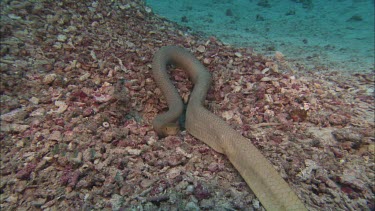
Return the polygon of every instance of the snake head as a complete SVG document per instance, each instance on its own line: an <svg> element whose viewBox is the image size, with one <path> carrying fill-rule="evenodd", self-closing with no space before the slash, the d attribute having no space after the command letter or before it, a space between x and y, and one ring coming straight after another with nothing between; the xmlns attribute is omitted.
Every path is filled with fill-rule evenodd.
<svg viewBox="0 0 375 211"><path fill-rule="evenodd" d="M168 123L164 125L163 126L161 129L160 133L158 135L162 137L168 137L166 136L176 135L179 131L180 133L180 128L178 124L179 123Z"/></svg>

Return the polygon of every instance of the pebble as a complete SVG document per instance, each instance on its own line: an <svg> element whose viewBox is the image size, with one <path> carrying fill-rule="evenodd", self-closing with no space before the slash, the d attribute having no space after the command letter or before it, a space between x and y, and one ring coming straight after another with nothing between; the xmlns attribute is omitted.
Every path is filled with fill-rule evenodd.
<svg viewBox="0 0 375 211"><path fill-rule="evenodd" d="M186 192L191 194L191 192L192 194L194 190L194 186L192 185L188 185L186 189Z"/></svg>
<svg viewBox="0 0 375 211"><path fill-rule="evenodd" d="M204 58L203 63L206 64L210 64L212 60L209 58Z"/></svg>
<svg viewBox="0 0 375 211"><path fill-rule="evenodd" d="M149 179L145 179L141 181L140 186L143 188L147 188L151 186L154 182L154 180Z"/></svg>
<svg viewBox="0 0 375 211"><path fill-rule="evenodd" d="M213 200L211 200L203 199L200 203L200 207L206 210L211 210L213 209L215 205Z"/></svg>
<svg viewBox="0 0 375 211"><path fill-rule="evenodd" d="M43 80L43 84L49 85L50 84L55 80L57 76L55 75L57 74L49 74L45 76Z"/></svg>
<svg viewBox="0 0 375 211"><path fill-rule="evenodd" d="M36 105L39 104L39 99L35 97L31 97L29 100L30 102Z"/></svg>
<svg viewBox="0 0 375 211"><path fill-rule="evenodd" d="M205 46L201 45L197 48L197 50L198 52L203 53L206 51L206 50Z"/></svg>
<svg viewBox="0 0 375 211"><path fill-rule="evenodd" d="M151 13L152 11L152 9L146 6L145 9L145 10L147 13Z"/></svg>
<svg viewBox="0 0 375 211"><path fill-rule="evenodd" d="M141 154L141 150L137 149L133 149L129 147L127 147L125 148L127 152L131 155L140 155Z"/></svg>
<svg viewBox="0 0 375 211"><path fill-rule="evenodd" d="M50 135L48 139L51 140L60 142L62 140L62 136L60 131L53 131Z"/></svg>
<svg viewBox="0 0 375 211"><path fill-rule="evenodd" d="M14 20L18 20L23 19L21 17L14 14L8 14L8 17Z"/></svg>
<svg viewBox="0 0 375 211"><path fill-rule="evenodd" d="M167 172L167 177L171 179L173 179L180 175L181 175L181 168L177 167L170 169L168 173Z"/></svg>
<svg viewBox="0 0 375 211"><path fill-rule="evenodd" d="M265 94L265 101L271 104L273 104L273 99L271 95L269 94Z"/></svg>
<svg viewBox="0 0 375 211"><path fill-rule="evenodd" d="M362 170L356 169L345 169L342 175L341 177L340 175L340 179L342 183L348 185L353 188L357 189L364 192L368 190L365 182L364 182L360 179L362 174L366 173Z"/></svg>
<svg viewBox="0 0 375 211"><path fill-rule="evenodd" d="M339 129L332 132L332 134L335 138L337 141L342 142L348 141L356 143L361 143L363 138L364 137L360 134L359 134L352 130L344 128L345 129Z"/></svg>
<svg viewBox="0 0 375 211"><path fill-rule="evenodd" d="M198 211L200 210L197 204L193 202L188 202L186 205L184 210L191 211Z"/></svg>
<svg viewBox="0 0 375 211"><path fill-rule="evenodd" d="M102 140L106 143L110 143L113 139L114 137L114 133L111 131L104 131L102 136Z"/></svg>
<svg viewBox="0 0 375 211"><path fill-rule="evenodd" d="M65 42L67 40L67 36L62 34L60 34L57 36L57 40L60 42Z"/></svg>
<svg viewBox="0 0 375 211"><path fill-rule="evenodd" d="M84 108L83 114L82 112L83 117L87 117L93 114L94 112L95 111L91 108L86 108L85 110ZM103 126L106 127L104 124L103 122Z"/></svg>
<svg viewBox="0 0 375 211"><path fill-rule="evenodd" d="M267 77L263 77L260 81L265 82L279 80L274 78L269 77L265 76Z"/></svg>
<svg viewBox="0 0 375 211"><path fill-rule="evenodd" d="M19 108L19 109L12 110L12 111L7 113L0 116L0 119L7 122L12 122L16 120L22 120L26 118L27 114L27 113L23 108Z"/></svg>
<svg viewBox="0 0 375 211"><path fill-rule="evenodd" d="M32 201L31 204L36 207L41 207L44 203L45 205L45 203L47 199L45 198L39 198L37 199Z"/></svg>
<svg viewBox="0 0 375 211"><path fill-rule="evenodd" d="M239 52L236 52L235 55L236 57L241 58L242 56L243 55Z"/></svg>
<svg viewBox="0 0 375 211"><path fill-rule="evenodd" d="M62 43L58 42L55 42L53 46L55 49L62 49L62 45L63 47Z"/></svg>
<svg viewBox="0 0 375 211"><path fill-rule="evenodd" d="M343 125L347 124L348 120L348 118L344 116L337 114L333 114L331 115L330 115L328 119L331 124L334 125Z"/></svg>
<svg viewBox="0 0 375 211"><path fill-rule="evenodd" d="M86 73L78 78L80 79L78 80L82 81L86 81L91 75L90 73Z"/></svg>
<svg viewBox="0 0 375 211"><path fill-rule="evenodd" d="M2 122L0 129L0 131L7 132L23 132L29 128L29 125L12 124L3 124Z"/></svg>
<svg viewBox="0 0 375 211"><path fill-rule="evenodd" d="M95 27L99 26L99 22L95 21L91 23L92 28L93 27Z"/></svg>
<svg viewBox="0 0 375 211"><path fill-rule="evenodd" d="M34 117L39 116L44 116L45 114L45 109L43 108L39 108L37 109L30 114L30 116Z"/></svg>
<svg viewBox="0 0 375 211"><path fill-rule="evenodd" d="M113 194L110 200L110 202L112 206L112 208L111 206L112 210L121 210L119 209L123 206L124 202L124 198L120 195L116 194Z"/></svg>
<svg viewBox="0 0 375 211"><path fill-rule="evenodd" d="M284 60L284 56L281 52L277 51L276 50L275 55L276 60L280 61Z"/></svg>
<svg viewBox="0 0 375 211"><path fill-rule="evenodd" d="M252 202L254 208L256 209L260 209L260 203L257 199L253 199Z"/></svg>
<svg viewBox="0 0 375 211"><path fill-rule="evenodd" d="M74 164L78 164L79 166L82 162L83 157L83 153L81 152L79 152L77 156L77 157L72 158L68 159Z"/></svg>
<svg viewBox="0 0 375 211"><path fill-rule="evenodd" d="M63 113L68 107L68 106L65 102L61 101L55 101L55 105L59 107L55 112L58 113Z"/></svg>
<svg viewBox="0 0 375 211"><path fill-rule="evenodd" d="M64 32L73 32L77 31L77 27L75 26L71 26L67 27L65 30L64 28Z"/></svg>
<svg viewBox="0 0 375 211"><path fill-rule="evenodd" d="M372 144L368 145L368 150L371 154L375 155L375 144Z"/></svg>
<svg viewBox="0 0 375 211"><path fill-rule="evenodd" d="M130 4L127 4L123 5L119 5L119 7L122 11L123 10L131 8L131 5Z"/></svg>
<svg viewBox="0 0 375 211"><path fill-rule="evenodd" d="M18 199L18 196L16 195L13 195L9 196L6 200L7 202L12 203L16 203Z"/></svg>
<svg viewBox="0 0 375 211"><path fill-rule="evenodd" d="M321 87L321 85L317 83L314 83L315 88L320 89Z"/></svg>
<svg viewBox="0 0 375 211"><path fill-rule="evenodd" d="M20 148L24 146L24 142L23 141L19 141L16 143L16 147Z"/></svg>

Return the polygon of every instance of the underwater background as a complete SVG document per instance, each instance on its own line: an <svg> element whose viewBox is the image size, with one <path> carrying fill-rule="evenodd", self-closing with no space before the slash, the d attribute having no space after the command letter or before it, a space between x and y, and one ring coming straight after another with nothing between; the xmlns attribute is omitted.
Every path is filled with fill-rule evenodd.
<svg viewBox="0 0 375 211"><path fill-rule="evenodd" d="M0 210L265 210L265 206L231 163L229 159L183 129L176 135L160 138L152 124L156 116L168 109L168 103L154 77L153 60L163 47L170 45L183 47L194 55L212 75L212 82L204 104L206 108L236 131L258 149L286 181L308 210L375 210L374 166L375 154L375 94L373 1L244 1L164 1L153 2L142 0L0 0ZM194 86L183 69L171 66L170 76L184 102L188 103ZM207 121L202 118L197 125Z"/></svg>
<svg viewBox="0 0 375 211"><path fill-rule="evenodd" d="M190 0L179 1L171 0L160 1L156 0L146 0L147 5L152 8L155 13L170 20L174 21L180 25L188 27L194 32L202 32L207 36L215 36L225 43L241 47L251 47L256 52L264 54L272 54L276 51L280 51L290 60L294 60L316 70L334 70L356 72L366 72L374 69L374 0L283 0L212 0L208 1Z"/></svg>

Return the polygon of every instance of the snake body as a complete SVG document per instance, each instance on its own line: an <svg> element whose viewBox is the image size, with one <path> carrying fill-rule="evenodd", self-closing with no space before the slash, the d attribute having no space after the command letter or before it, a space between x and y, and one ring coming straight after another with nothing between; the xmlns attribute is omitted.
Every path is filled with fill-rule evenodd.
<svg viewBox="0 0 375 211"><path fill-rule="evenodd" d="M164 46L154 56L152 67L153 75L158 87L160 88L167 101L169 109L167 112L157 115L153 122L153 127L158 134L164 136L168 135L168 130L174 126L183 111L183 103L181 97L169 78L167 67L168 64L174 64L187 72L194 85L188 104L186 112L186 130L192 135L205 143L211 147L217 152L225 154L267 210L307 210L302 202L269 162L251 142L233 129L224 121L212 113L203 106L208 90L211 84L211 75L201 63L189 52L183 48L175 46Z"/></svg>

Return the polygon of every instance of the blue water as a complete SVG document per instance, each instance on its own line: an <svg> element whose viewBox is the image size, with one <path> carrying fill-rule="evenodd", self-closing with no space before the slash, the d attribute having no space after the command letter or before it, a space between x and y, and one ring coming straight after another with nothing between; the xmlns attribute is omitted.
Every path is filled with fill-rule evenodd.
<svg viewBox="0 0 375 211"><path fill-rule="evenodd" d="M305 64L309 69L320 68L331 70L368 72L374 70L374 0L253 0L208 0L204 1L192 0L146 0L147 4L155 13L179 24L188 27L194 32L202 32L207 36L215 36L225 43L233 46L252 47L257 52L268 55L273 55L275 51L280 51L290 60Z"/></svg>

